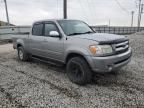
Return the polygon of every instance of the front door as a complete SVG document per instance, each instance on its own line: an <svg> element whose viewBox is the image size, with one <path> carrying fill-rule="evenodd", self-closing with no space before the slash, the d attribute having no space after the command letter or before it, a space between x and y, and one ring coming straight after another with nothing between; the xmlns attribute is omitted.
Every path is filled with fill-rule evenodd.
<svg viewBox="0 0 144 108"><path fill-rule="evenodd" d="M51 31L55 31L59 33L60 34L59 30L57 26L54 22L45 22L44 25L44 30L45 42L43 42L43 44L45 51L45 57L52 59L58 60L62 61L63 59L64 44L63 38L59 36L51 36L50 33Z"/></svg>

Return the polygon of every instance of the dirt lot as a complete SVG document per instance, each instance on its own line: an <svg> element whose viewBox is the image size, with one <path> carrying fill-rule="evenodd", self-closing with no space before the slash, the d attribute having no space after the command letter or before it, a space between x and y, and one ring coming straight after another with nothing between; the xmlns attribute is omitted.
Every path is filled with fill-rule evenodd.
<svg viewBox="0 0 144 108"><path fill-rule="evenodd" d="M34 61L30 62L20 62L17 58L16 51L12 50L12 45L9 44L0 46L0 108L25 108L29 107L36 108L44 108L48 107L53 108L65 108L69 107L76 108L91 108L95 107L104 108L136 108L138 107L143 108L144 106L144 46L143 48L144 41L144 35L132 35L127 37L129 37L131 41L131 45L133 49L133 57L131 63L127 66L122 69L118 74L96 74L93 80L89 85L83 86L79 86L71 83L67 77L64 68L60 67L56 67L49 64L42 63Z"/></svg>

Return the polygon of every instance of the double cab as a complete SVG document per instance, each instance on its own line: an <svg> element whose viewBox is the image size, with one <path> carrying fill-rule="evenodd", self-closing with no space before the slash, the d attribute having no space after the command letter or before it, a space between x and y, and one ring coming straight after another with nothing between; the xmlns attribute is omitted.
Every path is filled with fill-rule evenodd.
<svg viewBox="0 0 144 108"><path fill-rule="evenodd" d="M111 72L116 72L122 67L126 65L130 62L132 53L131 49L129 45L129 41L125 36L115 35L116 34L97 33L88 26L85 22L78 20L67 20L64 19L60 20L44 20L35 22L32 26L31 31L27 34L22 34L16 35L13 39L13 45L14 49L17 49L18 53L18 58L22 61L27 61L31 59L32 58L39 58L39 59L55 63L60 63L66 66L66 71L67 75L71 81L77 84L83 85L88 83L91 79L94 72L100 72L104 73Z"/></svg>

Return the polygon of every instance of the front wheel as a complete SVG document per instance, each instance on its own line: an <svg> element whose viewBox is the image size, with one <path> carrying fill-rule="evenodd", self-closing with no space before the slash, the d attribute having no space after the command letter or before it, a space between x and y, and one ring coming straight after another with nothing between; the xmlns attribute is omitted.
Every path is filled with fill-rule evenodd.
<svg viewBox="0 0 144 108"><path fill-rule="evenodd" d="M68 76L71 81L75 83L80 85L84 85L90 82L91 81L92 73L92 72L88 64L85 60L84 58L80 57L75 57L73 58L68 61L66 69L67 73Z"/></svg>

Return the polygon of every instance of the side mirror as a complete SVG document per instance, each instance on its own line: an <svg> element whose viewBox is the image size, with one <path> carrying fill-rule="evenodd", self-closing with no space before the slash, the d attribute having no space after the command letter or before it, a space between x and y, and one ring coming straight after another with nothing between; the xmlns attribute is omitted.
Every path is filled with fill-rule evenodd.
<svg viewBox="0 0 144 108"><path fill-rule="evenodd" d="M50 31L49 35L53 37L59 37L61 35L56 31Z"/></svg>

